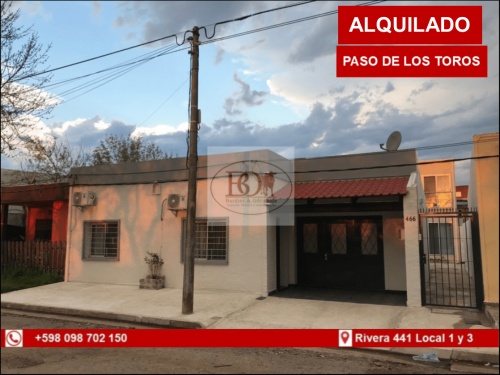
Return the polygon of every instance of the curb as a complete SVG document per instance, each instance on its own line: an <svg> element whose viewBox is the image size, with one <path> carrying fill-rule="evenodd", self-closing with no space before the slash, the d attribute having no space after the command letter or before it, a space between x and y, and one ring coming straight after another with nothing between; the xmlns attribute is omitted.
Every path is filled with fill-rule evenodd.
<svg viewBox="0 0 500 375"><path fill-rule="evenodd" d="M196 329L205 328L201 323L151 317L115 313L76 309L45 306L38 306L26 304L7 302L1 302L0 307L5 309L41 313L46 313L60 315L73 316L107 320L129 322L141 324L151 325L168 328L187 329Z"/></svg>
<svg viewBox="0 0 500 375"><path fill-rule="evenodd" d="M484 306L484 312L486 316L490 322L493 328L498 329L499 329L499 322L498 324L499 315L498 304L492 304L486 303Z"/></svg>
<svg viewBox="0 0 500 375"><path fill-rule="evenodd" d="M10 302L1 302L0 306L3 309L40 313L87 318L110 320L110 321L125 322L157 326L158 327L181 329L203 329L207 328L202 323L151 317L138 316L125 314L66 308L62 308L46 306L38 306L26 304ZM499 364L499 353L489 353L452 348L424 348L420 347L414 348L400 347L402 348L363 348L368 349L408 355L419 355L431 352L435 354L441 359L447 360L464 361L478 363L486 363Z"/></svg>

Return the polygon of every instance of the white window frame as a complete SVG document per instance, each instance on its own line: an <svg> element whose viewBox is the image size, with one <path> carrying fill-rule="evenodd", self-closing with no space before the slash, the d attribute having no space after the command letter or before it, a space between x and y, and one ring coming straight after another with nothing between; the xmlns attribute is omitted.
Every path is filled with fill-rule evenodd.
<svg viewBox="0 0 500 375"><path fill-rule="evenodd" d="M229 231L228 218L196 218L195 235L197 238L195 245L195 263L206 264L220 264L227 265L229 262ZM212 245L216 247L224 245L225 249L208 249L210 239L209 234L214 232L206 231L207 235L203 244L204 249L199 247L203 246L199 241L199 231L197 231L199 223L207 223L207 228L222 226L225 228L225 236L216 237L211 239L216 239L219 243L212 243ZM183 219L182 224L181 249L181 263L183 263L186 243L187 219ZM225 250L225 255L224 259L220 258L212 258L215 256L210 252ZM199 256L204 252L206 253L204 257Z"/></svg>
<svg viewBox="0 0 500 375"><path fill-rule="evenodd" d="M118 261L120 254L120 220L106 220L102 221L83 221L83 245L82 258L83 260L102 261ZM93 230L93 226L102 226L105 232L100 232L105 235L100 239L101 243L99 241ZM94 251L98 249L94 246L98 246L102 248L103 252L102 254L96 254ZM108 254L108 250L116 250L116 255L112 255ZM106 247L111 245L113 249ZM111 227L116 225L116 229Z"/></svg>
<svg viewBox="0 0 500 375"><path fill-rule="evenodd" d="M438 174L432 175L424 175L422 182L425 197L426 201L426 208L454 208L453 201L453 193L451 183L451 176L448 174ZM430 192L426 191L425 179L430 177L434 178L434 182L435 190L434 192ZM438 187L438 180L437 182L438 177L447 177L447 182L448 190L439 190ZM449 203L445 205L440 205L440 197L445 197L445 193L448 196L445 198ZM431 196L435 197L434 199L437 205L431 205L432 201L431 200Z"/></svg>

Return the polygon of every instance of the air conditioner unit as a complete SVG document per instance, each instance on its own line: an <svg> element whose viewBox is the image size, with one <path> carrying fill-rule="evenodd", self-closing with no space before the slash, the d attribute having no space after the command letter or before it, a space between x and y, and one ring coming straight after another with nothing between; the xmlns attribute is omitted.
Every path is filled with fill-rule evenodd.
<svg viewBox="0 0 500 375"><path fill-rule="evenodd" d="M177 194L169 194L167 201L167 203L168 209L173 210L183 210L187 208L187 203L184 196Z"/></svg>
<svg viewBox="0 0 500 375"><path fill-rule="evenodd" d="M93 192L75 192L73 195L73 205L78 207L89 206L94 206L96 203L96 194Z"/></svg>

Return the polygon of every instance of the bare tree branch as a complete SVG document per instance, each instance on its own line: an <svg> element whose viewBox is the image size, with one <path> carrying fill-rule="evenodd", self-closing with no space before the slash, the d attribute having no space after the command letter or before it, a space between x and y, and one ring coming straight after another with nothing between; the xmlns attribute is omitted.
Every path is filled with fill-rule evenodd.
<svg viewBox="0 0 500 375"><path fill-rule="evenodd" d="M11 153L33 137L34 132L38 129L38 119L46 118L58 101L41 88L51 79L51 75L40 75L26 79L22 78L39 72L40 66L46 64L50 44L46 49L38 42L38 34L29 28L15 26L20 15L19 10L12 11L12 1L1 1L1 139L1 154Z"/></svg>

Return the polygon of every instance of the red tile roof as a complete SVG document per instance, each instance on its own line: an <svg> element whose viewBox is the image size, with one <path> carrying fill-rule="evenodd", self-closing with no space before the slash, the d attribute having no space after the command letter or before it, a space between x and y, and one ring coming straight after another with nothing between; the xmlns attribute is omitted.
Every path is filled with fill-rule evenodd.
<svg viewBox="0 0 500 375"><path fill-rule="evenodd" d="M294 183L294 199L338 198L347 197L345 198L356 197L381 196L390 196L405 195L407 192L407 184L410 177L396 177L392 178L382 178L362 179L350 180L322 181ZM284 195L288 195L289 189L285 188L275 194L278 198Z"/></svg>

